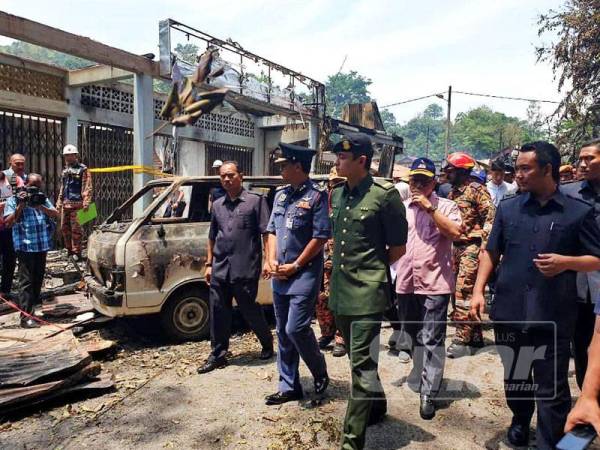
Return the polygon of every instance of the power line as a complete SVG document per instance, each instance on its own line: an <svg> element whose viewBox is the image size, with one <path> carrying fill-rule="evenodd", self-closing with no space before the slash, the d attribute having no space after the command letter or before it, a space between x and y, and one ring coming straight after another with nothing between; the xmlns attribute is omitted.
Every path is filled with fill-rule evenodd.
<svg viewBox="0 0 600 450"><path fill-rule="evenodd" d="M444 93L434 93L436 94L432 94L416 98L406 100L386 105L381 107L382 108L386 108L394 106L412 102L432 97L436 97L444 99L443 98Z"/></svg>
<svg viewBox="0 0 600 450"><path fill-rule="evenodd" d="M497 95L487 94L475 93L460 91L454 91L454 93L459 94L475 96L488 97L501 99L521 101L548 103L558 104L561 102L549 100L534 99L518 97L503 96Z"/></svg>
<svg viewBox="0 0 600 450"><path fill-rule="evenodd" d="M519 97L514 97L497 95L476 93L461 91L453 91L454 94L459 94L493 98L509 100L534 102L547 103L558 104L561 102L549 100L534 99ZM432 97L436 97L444 99L444 93L436 93L430 95L414 98L386 105L380 108L387 108L420 100Z"/></svg>

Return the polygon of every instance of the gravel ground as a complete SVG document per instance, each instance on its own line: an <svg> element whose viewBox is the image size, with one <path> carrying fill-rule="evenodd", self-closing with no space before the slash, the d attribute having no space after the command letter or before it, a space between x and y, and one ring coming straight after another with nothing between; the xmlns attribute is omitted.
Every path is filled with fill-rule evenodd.
<svg viewBox="0 0 600 450"><path fill-rule="evenodd" d="M277 372L275 360L264 362L258 360L259 345L252 334L241 334L232 339L230 364L226 368L198 376L194 370L209 355L209 342L170 345L141 329L154 329L153 322L116 320L106 325L100 332L101 336L119 341L119 352L111 359L103 362L103 370L114 373L118 390L95 398L64 400L37 412L0 423L0 449L65 449L100 448L104 450L177 448L182 449L337 449L349 386L349 370L347 358L332 358L330 350L325 353L332 383L328 397L321 406L311 407L310 402L286 404L278 407L265 406L263 398L276 390ZM367 449L455 449L508 448L502 439L511 419L500 390L502 371L498 356L489 350L475 356L447 362L445 391L441 393L439 410L433 421L423 421L418 414L418 397L403 382L412 365L401 363L384 349L380 359L380 373L388 399L388 416L384 422L368 429ZM307 392L312 390L312 379L305 366L301 365L302 382ZM392 329L384 328L381 345L387 342ZM572 393L579 393L572 378ZM491 340L491 332L486 330L486 338Z"/></svg>

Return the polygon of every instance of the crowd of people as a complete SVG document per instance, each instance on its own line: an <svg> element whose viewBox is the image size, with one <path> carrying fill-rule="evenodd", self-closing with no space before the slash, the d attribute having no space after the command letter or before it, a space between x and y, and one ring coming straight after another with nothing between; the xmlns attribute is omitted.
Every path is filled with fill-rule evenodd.
<svg viewBox="0 0 600 450"><path fill-rule="evenodd" d="M12 291L14 273L18 263L18 276L19 292L16 299L21 313L21 327L26 328L40 327L33 313L36 305L41 303L40 296L46 270L46 253L54 247L56 222L60 220L63 245L75 262L81 261L83 232L77 217L78 211L89 208L92 200L92 186L91 177L85 165L80 163L78 150L74 145L68 144L62 149L65 166L61 176L61 183L55 207L43 191L44 181L42 175L35 173L26 173L26 160L24 155L15 152L10 159L10 167L0 173L0 251L1 263L0 298L7 300L15 300Z"/></svg>
<svg viewBox="0 0 600 450"><path fill-rule="evenodd" d="M276 191L271 209L264 196L244 189L242 173L236 161L214 162L222 185L211 192L211 220L208 238L205 278L209 286L211 354L197 372L203 374L226 366L231 331L233 299L262 346L259 358L267 361L277 355L278 389L264 399L267 405L278 405L306 397L298 372L301 359L314 377L314 395L324 396L330 383L324 351L333 344L333 356L349 356L351 391L343 426L342 449L364 448L366 428L386 418L387 398L378 374L381 321L391 320L394 332L388 343L401 363L413 363L405 383L420 396L419 416L428 421L436 416L436 397L442 388L446 358L472 357L485 345L482 323L489 309L496 347L504 368L504 393L513 418L506 437L513 446L528 445L531 419L537 407L536 447L551 450L568 429L589 422L600 431L600 301L600 140L589 141L580 148L577 169L563 166L557 147L543 140L523 145L514 161L493 160L486 171L471 155L461 152L450 153L440 170L429 158L416 158L411 165L408 180L394 184L373 176L370 169L374 152L369 136L349 132L332 148L337 158L326 187L309 178L314 149L281 143L277 161L285 185ZM9 299L17 260L22 327L37 327L33 314L43 282L46 255L52 244L56 221L60 218L64 245L74 260L80 259L82 234L76 212L89 207L92 197L91 178L74 145L64 146L65 165L56 209L42 191L42 175L25 172L25 156L12 154L9 168L0 174L0 245L2 264L0 295ZM277 347L256 297L260 278L271 279L276 323ZM572 414L568 372L571 349L574 356L577 382L583 392ZM179 216L186 199L178 190L169 200L169 215ZM311 325L315 314L322 334L317 338ZM448 324L455 328L449 346L445 348Z"/></svg>
<svg viewBox="0 0 600 450"><path fill-rule="evenodd" d="M583 181L561 181L561 157L555 145L541 141L521 146L515 161L492 161L487 172L470 155L460 152L450 154L441 170L428 158L417 158L412 164L407 182L389 183L373 177L370 171L373 149L368 136L348 133L333 147L337 159L327 187L322 187L308 178L314 150L280 143L281 157L276 161L287 184L277 191L271 212L264 198L243 188L243 175L234 161L225 161L218 167L224 194L212 204L206 276L210 291L212 353L198 371L203 374L227 365L232 297L262 344L261 360L274 356L273 342L261 312L254 301L260 276L271 279L276 322L278 382L277 391L264 399L269 406L305 398L298 371L302 359L313 376L315 395L324 395L330 382L323 351L334 343L333 356L348 356L351 368L351 391L343 426L342 449L363 448L367 427L384 419L388 403L377 371L381 322L391 318L394 331L389 343L402 363L413 363L406 384L420 395L420 416L427 421L436 417L436 398L442 386L446 358L471 357L484 345L482 321L488 308L504 372L504 392L513 418L506 437L512 445L528 445L530 424L537 406L537 448L553 449L565 431L582 422L600 426L598 367L599 325L594 329L600 270L600 236L598 200L600 189L600 140L589 142L581 148L577 172ZM573 343L578 382L584 393L567 421L571 403L567 368ZM315 313L322 334L318 339L310 325ZM450 345L445 349L447 324L455 326ZM530 356L524 360L514 357L522 352Z"/></svg>

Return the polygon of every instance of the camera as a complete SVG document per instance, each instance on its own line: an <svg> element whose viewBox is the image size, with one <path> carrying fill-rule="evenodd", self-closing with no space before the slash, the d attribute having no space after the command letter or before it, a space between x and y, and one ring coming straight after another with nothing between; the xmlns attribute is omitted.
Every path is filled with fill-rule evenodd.
<svg viewBox="0 0 600 450"><path fill-rule="evenodd" d="M46 201L46 195L36 186L25 186L17 189L16 194L18 203L25 203L26 205L31 207L43 205ZM26 194L23 199L19 194L24 191Z"/></svg>

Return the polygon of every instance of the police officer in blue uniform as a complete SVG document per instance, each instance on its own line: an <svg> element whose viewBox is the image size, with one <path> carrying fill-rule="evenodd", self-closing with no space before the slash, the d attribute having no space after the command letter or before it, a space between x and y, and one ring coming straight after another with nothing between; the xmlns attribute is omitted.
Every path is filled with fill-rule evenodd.
<svg viewBox="0 0 600 450"><path fill-rule="evenodd" d="M277 392L266 397L266 405L274 405L304 398L298 369L300 356L306 364L314 377L315 394L324 394L329 382L324 356L320 351L315 335L311 327L311 321L314 316L317 296L321 282L323 263L323 248L331 233L328 212L327 194L308 178L315 150L300 146L280 143L281 157L274 162L280 165L283 180L289 184L279 189L275 196L271 216L267 230L269 234L267 257L263 272L265 277L272 277L273 299L278 340L278 357L279 383Z"/></svg>
<svg viewBox="0 0 600 450"><path fill-rule="evenodd" d="M537 404L537 433L536 443L538 449L554 449L561 437L571 402L568 378L570 343L576 321L576 272L594 271L600 269L600 229L595 221L593 207L583 201L564 194L558 189L560 158L558 150L552 144L541 141L523 145L516 162L516 178L523 194L504 199L500 202L486 249L480 257L480 265L471 303L471 316L481 318L485 304L484 293L485 284L498 265L495 299L490 314L493 320L496 344L504 366L505 393L508 406L514 415L507 435L508 441L514 446L528 445L530 422Z"/></svg>

